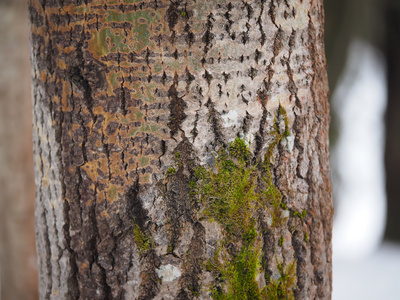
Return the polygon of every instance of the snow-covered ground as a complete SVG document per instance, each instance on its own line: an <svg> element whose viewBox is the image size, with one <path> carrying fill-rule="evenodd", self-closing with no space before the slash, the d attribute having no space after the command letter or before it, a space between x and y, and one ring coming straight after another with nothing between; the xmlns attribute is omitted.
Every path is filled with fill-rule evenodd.
<svg viewBox="0 0 400 300"><path fill-rule="evenodd" d="M361 260L341 260L337 261L333 260L333 300L400 300L400 244L383 243L377 251L366 257Z"/></svg>

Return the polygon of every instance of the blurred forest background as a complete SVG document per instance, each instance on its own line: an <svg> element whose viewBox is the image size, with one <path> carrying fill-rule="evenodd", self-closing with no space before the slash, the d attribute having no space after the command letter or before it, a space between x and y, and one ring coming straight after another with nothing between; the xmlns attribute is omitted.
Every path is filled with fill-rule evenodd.
<svg viewBox="0 0 400 300"><path fill-rule="evenodd" d="M325 0L326 29L325 38L332 111L331 136L332 170L335 206L333 299L400 299L400 291L397 287L400 278L400 0ZM29 20L26 0L0 0L0 300L37 299L37 281L34 221L34 205L35 199L32 145L29 44Z"/></svg>

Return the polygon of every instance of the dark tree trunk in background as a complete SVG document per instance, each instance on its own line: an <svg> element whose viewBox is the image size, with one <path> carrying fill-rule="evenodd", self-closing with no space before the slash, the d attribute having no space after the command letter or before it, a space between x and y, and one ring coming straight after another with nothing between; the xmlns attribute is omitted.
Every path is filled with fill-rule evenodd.
<svg viewBox="0 0 400 300"><path fill-rule="evenodd" d="M324 0L326 16L325 36L326 54L328 65L328 72L330 91L334 93L347 61L347 56L351 42L355 39L360 39L382 50L385 42L385 19L384 12L386 5L385 1L375 0ZM331 111L332 121L330 127L330 143L331 149L334 149L338 135L340 135L339 122L337 115L341 112L337 112L333 109ZM336 176L335 168L333 165L332 172Z"/></svg>
<svg viewBox="0 0 400 300"><path fill-rule="evenodd" d="M386 7L385 1L375 0L324 0L326 15L326 25L325 29L326 35L326 55L328 63L329 86L331 91L335 89L340 76L346 63L346 57L348 53L348 49L350 44L353 39L361 39L380 49L382 48L385 40L384 32L385 28L384 19L385 21L384 11Z"/></svg>
<svg viewBox="0 0 400 300"><path fill-rule="evenodd" d="M386 26L387 30L386 41L386 57L388 72L388 105L385 119L386 127L385 159L386 177L387 205L387 223L385 237L392 240L400 241L400 200L399 202L400 188L399 182L400 174L400 83L400 44L399 40L400 32L400 4L396 1L389 0L386 9Z"/></svg>
<svg viewBox="0 0 400 300"><path fill-rule="evenodd" d="M30 1L32 40L35 166L37 190L36 227L39 258L40 292L42 299L228 299L331 299L331 250L332 208L328 146L329 105L323 38L323 1L204 1L135 0L113 1L49 1Z"/></svg>

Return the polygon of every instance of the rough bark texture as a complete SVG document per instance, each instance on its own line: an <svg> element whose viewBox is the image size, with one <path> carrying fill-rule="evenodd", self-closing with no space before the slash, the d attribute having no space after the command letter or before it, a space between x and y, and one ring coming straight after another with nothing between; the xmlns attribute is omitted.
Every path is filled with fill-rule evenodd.
<svg viewBox="0 0 400 300"><path fill-rule="evenodd" d="M37 246L39 255L40 295L44 299L226 299L240 290L246 299L261 299L271 295L309 299L329 299L331 294L331 249L332 207L328 155L328 126L329 120L328 93L323 40L323 16L322 1L221 1L169 1L165 0L143 1L56 1L30 1L32 37L34 132L37 196ZM214 213L216 203L225 199L207 188L225 173L230 183L244 184L240 179L247 180L240 198L247 199L249 206L239 206L244 222L227 218L230 205ZM233 158L224 160L224 154Z"/></svg>
<svg viewBox="0 0 400 300"><path fill-rule="evenodd" d="M32 150L32 129L31 114L32 110L30 92L29 35L27 12L27 6L25 1L17 0L13 1L0 1L0 64L1 68L0 77L0 299L7 300L18 300L22 299L33 300L38 299L36 259L35 245L34 216L35 191Z"/></svg>

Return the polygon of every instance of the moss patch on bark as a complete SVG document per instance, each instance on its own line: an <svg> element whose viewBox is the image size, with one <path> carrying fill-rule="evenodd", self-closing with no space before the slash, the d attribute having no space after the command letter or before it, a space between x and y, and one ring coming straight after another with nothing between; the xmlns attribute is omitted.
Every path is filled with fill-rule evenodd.
<svg viewBox="0 0 400 300"><path fill-rule="evenodd" d="M135 242L138 248L141 253L144 253L148 251L152 248L152 239L142 230L138 224L134 222L133 225L133 233Z"/></svg>
<svg viewBox="0 0 400 300"><path fill-rule="evenodd" d="M279 279L271 281L267 287L264 299L273 300L278 300L282 299L293 300L295 299L293 289L295 287L297 278L296 277L296 263L297 262L293 261L286 266L286 268L281 264L278 265L278 270L280 275Z"/></svg>
<svg viewBox="0 0 400 300"><path fill-rule="evenodd" d="M213 258L204 263L207 271L212 273L215 279L213 284L209 287L212 298L217 300L274 299L292 299L296 281L296 261L289 263L284 267L281 263L277 266L280 277L274 280L268 279L265 284L258 284L264 273L262 265L262 231L258 224L259 217L268 217L269 230L277 230L287 222L288 216L283 213L289 209L282 200L282 194L275 185L271 170L272 166L272 157L281 140L290 135L288 118L285 109L280 105L275 119L273 129L270 134L273 138L265 152L262 162L256 160L245 140L237 138L226 146L221 147L214 155L214 166L191 166L188 170L190 174L188 180L189 193L194 205L198 210L197 215L199 220L205 219L216 222L222 227L225 237L219 240ZM165 174L169 181L176 176L178 171L183 166L181 152L175 152L175 165L168 168ZM151 246L151 242L146 240L142 243L141 235L139 231L135 240L144 247ZM283 237L278 244L283 246Z"/></svg>
<svg viewBox="0 0 400 300"><path fill-rule="evenodd" d="M201 208L200 213L201 217L218 222L225 232L225 237L220 241L213 258L207 262L206 269L214 274L216 280L211 288L212 298L217 300L228 299L291 299L296 281L296 263L292 262L285 269L282 265L278 266L280 278L274 281L269 281L267 286L260 287L256 277L262 273L261 258L261 240L257 225L257 219L262 211L266 210L270 213L271 223L271 228L276 228L284 224L288 218L283 216L282 195L279 190L275 187L270 169L273 152L281 140L290 134L288 128L288 121L285 110L281 106L278 117L275 121L275 130L271 133L274 137L267 150L262 164L255 164L249 147L244 140L237 138L225 148L221 148L215 156L215 163L213 167L198 167L194 173L195 180L190 181L191 195ZM278 118L283 118L285 128L279 134Z"/></svg>

